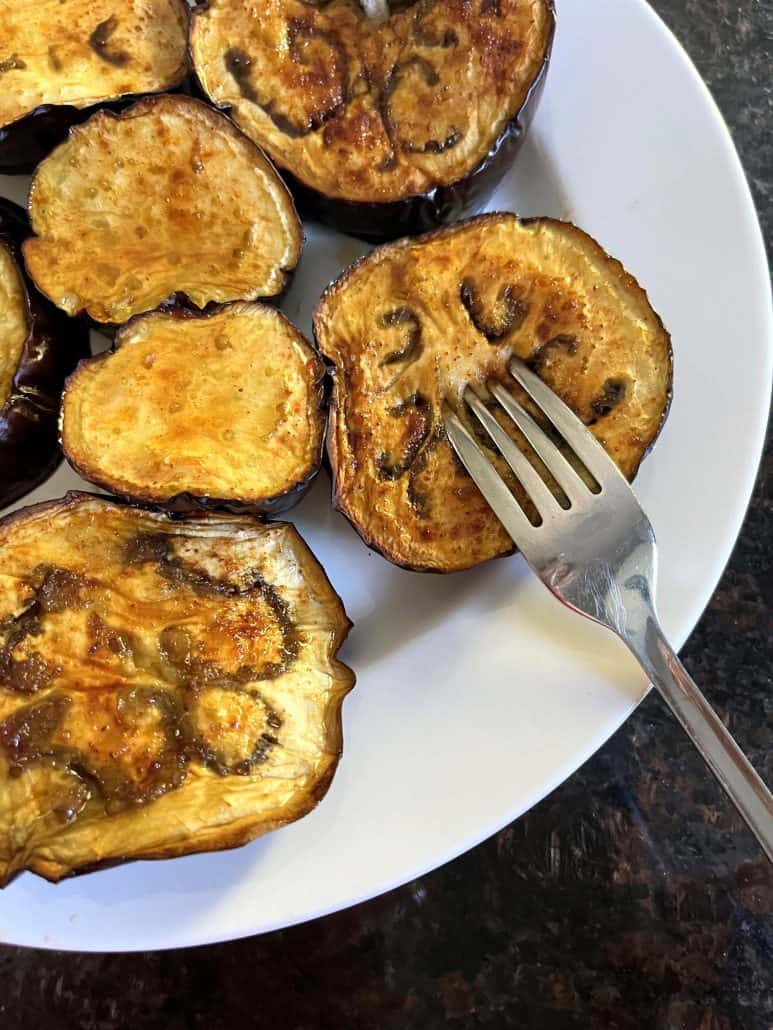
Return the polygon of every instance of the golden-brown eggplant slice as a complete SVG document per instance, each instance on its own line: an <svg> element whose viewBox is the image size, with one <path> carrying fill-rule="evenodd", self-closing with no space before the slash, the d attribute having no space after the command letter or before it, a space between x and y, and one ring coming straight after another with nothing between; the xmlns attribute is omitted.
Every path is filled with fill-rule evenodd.
<svg viewBox="0 0 773 1030"><path fill-rule="evenodd" d="M355 677L335 656L351 624L323 571L292 525L264 524L248 517L204 515L179 520L81 493L19 511L0 522L0 881L26 868L55 881L80 868L118 859L166 857L237 846L304 815L322 798L333 776L341 751L341 704Z"/></svg>
<svg viewBox="0 0 773 1030"><path fill-rule="evenodd" d="M62 459L56 434L60 398L65 378L81 357L88 353L88 331L82 321L69 319L38 293L26 278L19 247L30 231L25 211L0 197L0 508L10 504L42 482Z"/></svg>
<svg viewBox="0 0 773 1030"><path fill-rule="evenodd" d="M0 172L30 171L46 152L62 140L71 125L83 119L82 110L103 102L115 102L132 95L154 93L174 88L186 76L188 13L184 0L0 0Z"/></svg>
<svg viewBox="0 0 773 1030"><path fill-rule="evenodd" d="M320 465L325 423L323 404L324 364L311 346L277 309L260 304L239 302L199 315L181 311L152 313L135 318L116 335L115 350L82 362L68 381L62 407L61 438L66 457L83 477L118 495L180 511L202 506L223 507L233 511L278 512L297 502L309 486Z"/></svg>
<svg viewBox="0 0 773 1030"><path fill-rule="evenodd" d="M250 300L279 294L300 257L302 233L291 197L269 161L225 116L192 98L166 95L142 100L118 115L103 110L72 130L69 139L40 164L32 182L29 207L34 236L24 244L24 255L28 270L39 288L69 315L84 311L98 323L121 323L176 296L184 296L200 309L212 301Z"/></svg>
<svg viewBox="0 0 773 1030"><path fill-rule="evenodd" d="M349 518L365 542L396 563L414 569L447 573L511 552L512 542L454 455L442 431L441 404L445 400L456 407L466 383L472 383L487 398L486 382L497 379L515 387L506 367L511 353L531 362L538 373L588 425L628 478L632 478L664 421L670 398L672 372L670 338L637 282L589 236L572 225L548 219L520 221L512 214L490 214L417 238L382 247L352 266L323 295L313 321L320 350L335 364L328 442L336 505ZM520 498L526 500L501 458L490 455ZM518 443L525 443L516 429L502 420Z"/></svg>
<svg viewBox="0 0 773 1030"><path fill-rule="evenodd" d="M548 61L554 25L552 0L421 0L411 3L375 3L335 0L321 5L300 0L268 0L247 4L240 0L207 0L192 17L191 54L201 86L216 104L229 107L236 122L292 177L308 209L341 230L376 240L428 229L478 208L508 167L529 116Z"/></svg>

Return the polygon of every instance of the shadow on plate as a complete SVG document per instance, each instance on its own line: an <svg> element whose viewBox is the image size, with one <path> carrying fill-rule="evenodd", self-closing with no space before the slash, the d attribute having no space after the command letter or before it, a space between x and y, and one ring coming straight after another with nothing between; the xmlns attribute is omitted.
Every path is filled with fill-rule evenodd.
<svg viewBox="0 0 773 1030"><path fill-rule="evenodd" d="M344 516L334 510L331 503L329 474L323 470L311 490L298 507L282 517L294 522L322 561L334 587L340 594L355 626L342 651L342 658L358 671L389 656L435 629L458 609L464 608L476 620L502 608L517 604L519 586L530 573L519 557L498 559L464 572L450 574L414 573L394 566L379 554L366 547Z"/></svg>
<svg viewBox="0 0 773 1030"><path fill-rule="evenodd" d="M500 184L488 206L489 210L513 210L522 217L547 216L563 220L573 220L573 210L569 190L550 159L537 122L529 131L517 158Z"/></svg>
<svg viewBox="0 0 773 1030"><path fill-rule="evenodd" d="M346 659L359 668L381 661L431 632L450 618L457 609L464 608L476 622L497 610L517 604L519 588L529 571L520 558L503 558L464 572L445 575L414 573L391 567L380 577L372 611L358 621L346 650Z"/></svg>
<svg viewBox="0 0 773 1030"><path fill-rule="evenodd" d="M9 199L26 209L30 178L27 176L12 176L0 175L0 196Z"/></svg>
<svg viewBox="0 0 773 1030"><path fill-rule="evenodd" d="M311 323L313 311L323 291L349 265L372 248L366 243L338 233L310 221L304 225L305 239L301 261L295 272L291 286L281 304L281 308L290 320L311 340Z"/></svg>

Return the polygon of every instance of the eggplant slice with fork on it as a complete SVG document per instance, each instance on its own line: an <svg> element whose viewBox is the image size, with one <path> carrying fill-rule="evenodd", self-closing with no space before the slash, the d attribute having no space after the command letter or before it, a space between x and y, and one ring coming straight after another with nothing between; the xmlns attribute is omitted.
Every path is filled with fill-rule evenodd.
<svg viewBox="0 0 773 1030"><path fill-rule="evenodd" d="M553 0L359 0L335 0L319 3L302 0L208 0L192 15L191 55L202 88L215 104L229 109L235 121L288 174L303 209L342 231L368 239L381 240L424 231L478 210L510 165L533 112L548 63L554 28Z"/></svg>
<svg viewBox="0 0 773 1030"><path fill-rule="evenodd" d="M420 571L452 572L513 551L513 543L451 450L443 428L442 402L458 408L516 494L528 506L519 485L474 418L464 415L459 399L467 383L472 383L484 401L491 399L486 384L497 380L519 395L506 367L511 354L524 359L584 421L630 480L665 421L671 395L672 365L670 338L640 285L586 233L568 223L547 219L520 220L512 214L489 214L419 237L383 246L357 262L324 292L313 319L319 349L334 366L328 441L335 505L347 516L366 543L396 564ZM546 470L508 419L501 423L546 476Z"/></svg>
<svg viewBox="0 0 773 1030"><path fill-rule="evenodd" d="M187 73L188 10L184 0L0 0L0 173L30 172L52 148L64 139L70 126L82 121L97 104L121 104L134 95L162 92L179 86Z"/></svg>

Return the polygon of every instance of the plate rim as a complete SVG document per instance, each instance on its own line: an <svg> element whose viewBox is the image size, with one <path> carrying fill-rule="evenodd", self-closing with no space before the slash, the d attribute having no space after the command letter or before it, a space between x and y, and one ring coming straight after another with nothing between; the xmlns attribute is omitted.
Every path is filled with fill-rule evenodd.
<svg viewBox="0 0 773 1030"><path fill-rule="evenodd" d="M160 951L222 943L292 927L347 909L378 897L446 865L479 845L522 816L555 790L592 757L628 719L651 689L647 687L638 700L630 702L619 719L614 719L588 741L578 762L576 752L569 761L557 767L540 789L497 816L493 823L478 831L440 858L416 866L408 875L404 873L339 902L319 906L294 917L275 920L235 932L208 932L198 925L175 931L178 939L148 944L110 944L109 953L131 953L145 950ZM755 394L755 405L746 413L755 436L749 431L749 453L743 468L743 489L736 492L717 551L722 557L713 563L706 597L693 606L685 620L686 629L674 636L675 649L680 650L702 617L731 558L748 511L763 459L770 408L769 398L773 387L773 308L768 304L766 319L767 345L764 350L766 365L758 374L767 385L766 393ZM661 16L644 0L628 0L650 20L691 78L712 118L712 123L738 187L738 198L742 200L749 247L756 250L755 267L770 280L763 232L746 173L728 125L716 101L689 54ZM24 934L21 940L7 939L4 933L2 944L18 947L90 953L105 952L104 942L99 941L92 947L82 943L70 944L65 940L40 941Z"/></svg>

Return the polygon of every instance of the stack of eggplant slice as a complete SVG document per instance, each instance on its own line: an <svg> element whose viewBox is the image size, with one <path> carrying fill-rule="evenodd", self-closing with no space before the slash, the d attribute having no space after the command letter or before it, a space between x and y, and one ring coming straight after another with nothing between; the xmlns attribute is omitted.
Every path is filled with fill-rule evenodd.
<svg viewBox="0 0 773 1030"><path fill-rule="evenodd" d="M326 435L335 502L369 546L408 569L451 572L511 551L512 546L450 450L439 415L442 402L457 404L464 384L505 380L508 356L518 353L581 415L629 478L656 437L667 411L671 381L670 339L637 282L584 232L564 223L494 214L439 227L481 207L513 158L544 81L555 26L551 0L327 0L210 0L190 15L180 0L0 0L0 170L31 171L28 215L6 204L0 212L0 503L7 506L46 479L63 452L77 473L114 498L82 492L15 511L0 522L0 884L25 868L52 879L119 859L164 857L236 846L302 816L324 796L341 754L341 704L355 677L336 657L351 623L323 570L291 525L267 519L298 501L319 471ZM386 244L347 270L324 293L316 310L314 346L275 307L301 257L303 233L294 202L335 229ZM113 338L110 351L86 357L89 326Z"/></svg>
<svg viewBox="0 0 773 1030"><path fill-rule="evenodd" d="M27 169L41 146L70 129L33 172L28 216L10 206L0 209L0 504L11 503L46 477L58 460L57 427L68 458L83 476L121 498L120 503L82 492L17 511L0 522L0 883L26 868L53 880L115 859L162 857L232 847L302 816L325 795L341 752L341 705L354 677L335 657L351 625L322 568L291 525L261 522L254 514L280 511L302 496L319 468L325 428L323 364L316 351L269 301L281 294L301 256L302 232L291 195L265 155L223 113L183 93L166 93L186 76L187 13L178 0L0 2L1 167ZM89 325L114 336L113 351L85 359Z"/></svg>

